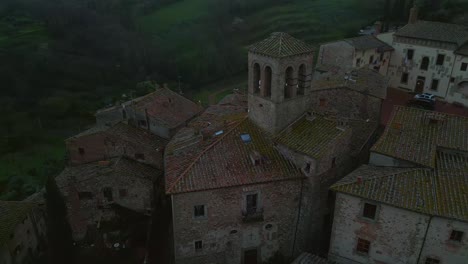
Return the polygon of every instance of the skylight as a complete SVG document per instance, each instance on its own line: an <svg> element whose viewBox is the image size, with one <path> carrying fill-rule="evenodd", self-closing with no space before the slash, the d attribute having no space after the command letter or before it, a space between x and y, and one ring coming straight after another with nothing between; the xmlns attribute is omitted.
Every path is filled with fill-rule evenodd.
<svg viewBox="0 0 468 264"><path fill-rule="evenodd" d="M252 140L250 134L244 133L245 134L241 134L240 136L243 142L246 143L250 143Z"/></svg>

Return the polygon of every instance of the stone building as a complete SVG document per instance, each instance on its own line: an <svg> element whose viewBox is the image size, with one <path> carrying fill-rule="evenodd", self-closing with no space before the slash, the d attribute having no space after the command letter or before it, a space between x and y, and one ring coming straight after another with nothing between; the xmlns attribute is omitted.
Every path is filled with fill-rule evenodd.
<svg viewBox="0 0 468 264"><path fill-rule="evenodd" d="M167 143L167 140L153 134L147 130L129 125L121 122L111 125L97 125L79 134L69 138L65 142L69 159L71 165L76 165L103 160L116 157L123 156L129 157L156 167L163 170L163 156L164 148Z"/></svg>
<svg viewBox="0 0 468 264"><path fill-rule="evenodd" d="M468 118L404 107L395 107L392 118L383 135L371 150L370 164L362 166L332 186L332 190L337 192L331 241L330 245L329 258L339 263L414 263L421 264L444 263L465 263L468 256L468 200L466 193L468 186Z"/></svg>
<svg viewBox="0 0 468 264"><path fill-rule="evenodd" d="M186 125L187 122L198 114L204 109L200 106L175 92L166 87L159 88L154 92L134 99L115 106L97 111L95 115L96 117L97 126L111 125L124 120L128 120L132 124L141 128L146 129L163 138L168 139L172 137L178 129Z"/></svg>
<svg viewBox="0 0 468 264"><path fill-rule="evenodd" d="M91 243L100 238L107 232L131 229L142 223L134 222L126 222L129 214L139 216L146 225L152 210L153 195L157 194L159 189L163 188L162 171L149 165L124 157L118 157L102 161L94 162L67 167L55 180L60 191L64 198L68 213L68 218L75 242L85 240ZM120 243L125 243L127 236L117 236L116 241Z"/></svg>
<svg viewBox="0 0 468 264"><path fill-rule="evenodd" d="M30 202L0 201L0 263L5 264L33 264L43 255L46 248L46 235L45 208L39 204Z"/></svg>
<svg viewBox="0 0 468 264"><path fill-rule="evenodd" d="M467 55L468 35L468 30L460 25L436 22L417 20L418 12L417 7L412 7L408 24L395 32L382 34L376 37L386 42L394 48L387 76L390 77L390 87L400 88L418 93L427 92L442 98L451 103L456 102L461 104L468 105L468 93L466 89L466 84L468 77L468 59Z"/></svg>
<svg viewBox="0 0 468 264"><path fill-rule="evenodd" d="M182 129L168 143L165 154L165 169L166 191L172 202L175 263L262 263L278 252L287 257L294 257L303 251L318 251L326 236L327 223L330 213L327 203L328 187L348 171L352 151L358 144L352 144L351 139L355 137L351 123L373 124L361 131L364 146L373 133L377 123L369 118L379 115L370 107L364 107L367 121L356 115L353 120L347 116L341 117L340 111L315 111L312 102L323 92L319 89L314 90L312 80L313 64L313 49L308 45L284 33L273 33L269 38L251 46L249 54L249 89L247 98L241 95L232 95L212 106ZM344 90L351 89L350 97L358 96L358 104L362 103L362 95L371 96L373 91L359 92L362 82L354 88L338 87ZM335 116L328 112L336 112Z"/></svg>
<svg viewBox="0 0 468 264"><path fill-rule="evenodd" d="M330 66L337 66L333 68L336 72L348 72L354 69L363 68L367 68L377 70L381 75L386 75L390 61L393 49L392 47L374 36L370 35L371 36L363 36L322 44L319 51L316 70L321 71L324 69L330 69Z"/></svg>

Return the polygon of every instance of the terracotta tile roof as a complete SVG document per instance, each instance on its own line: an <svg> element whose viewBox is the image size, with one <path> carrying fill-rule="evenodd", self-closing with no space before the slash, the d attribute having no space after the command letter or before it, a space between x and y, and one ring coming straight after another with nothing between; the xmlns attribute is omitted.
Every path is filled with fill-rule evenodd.
<svg viewBox="0 0 468 264"><path fill-rule="evenodd" d="M83 132L72 137L67 139L67 141L73 140L82 137L98 133L105 133L108 135L114 136L131 143L155 149L163 147L168 143L168 140L160 137L144 129L132 126L122 122L120 122L110 126L103 125L93 127Z"/></svg>
<svg viewBox="0 0 468 264"><path fill-rule="evenodd" d="M144 112L146 108L148 115L157 120L162 124L167 126L170 128L174 128L188 121L202 111L202 107L168 88L162 87L164 88L159 88L155 91L144 96L122 103L127 107L133 107L142 112ZM121 107L120 105L104 109L98 110L96 114L107 111L111 111Z"/></svg>
<svg viewBox="0 0 468 264"><path fill-rule="evenodd" d="M390 120L382 136L371 149L371 151L408 161L431 168L435 167L436 152L437 148L443 148L464 151L468 151L468 118L465 117L401 106L395 106ZM441 120L434 123L430 120Z"/></svg>
<svg viewBox="0 0 468 264"><path fill-rule="evenodd" d="M300 119L282 131L274 140L278 143L286 146L289 148L317 159L321 157L323 153L327 150L332 142L337 138L350 132L344 130L338 129L336 121L328 120L317 114L314 119L311 121L304 116Z"/></svg>
<svg viewBox="0 0 468 264"><path fill-rule="evenodd" d="M460 154L450 154L439 151L437 160L438 164L435 170L420 168L407 168L377 167L366 165L362 166L332 186L332 190L345 193L402 208L426 214L440 216L464 221L468 221L468 157ZM362 177L361 184L357 180L358 176Z"/></svg>
<svg viewBox="0 0 468 264"><path fill-rule="evenodd" d="M365 68L361 68L352 71L351 73L341 73L335 74L326 78L320 79L316 79L312 81L312 91L317 91L329 89L342 89L344 88L353 90L361 93L366 94L383 99L385 99L387 93L388 79L377 72L371 69Z"/></svg>
<svg viewBox="0 0 468 264"><path fill-rule="evenodd" d="M444 42L448 42L456 44L458 46L462 45L468 41L468 30L460 25L445 23L429 21L424 21L420 20L415 23L406 25L397 31L394 35L405 37L439 41Z"/></svg>
<svg viewBox="0 0 468 264"><path fill-rule="evenodd" d="M299 170L290 162L281 156L279 152L274 148L271 135L264 132L247 118L245 95L244 98L235 102L227 100L230 104L210 106L205 112L176 134L167 146L165 155L166 183L166 193L170 194L196 191L242 185L282 180L296 179L303 177ZM246 144L240 137L247 133L252 140ZM253 164L251 157L259 157L259 165Z"/></svg>
<svg viewBox="0 0 468 264"><path fill-rule="evenodd" d="M332 264L336 262L328 261L327 259L319 257L320 256L309 254L311 253L304 252L294 260L295 261L290 264Z"/></svg>
<svg viewBox="0 0 468 264"><path fill-rule="evenodd" d="M30 202L14 201L0 201L0 246L9 241L11 233L14 234L16 226L24 220L34 207L39 206L35 203Z"/></svg>
<svg viewBox="0 0 468 264"><path fill-rule="evenodd" d="M293 37L286 33L280 32L273 33L267 38L250 46L249 49L250 52L256 53L272 57L284 57L302 54L311 53L315 50L314 47L300 40Z"/></svg>
<svg viewBox="0 0 468 264"><path fill-rule="evenodd" d="M77 182L84 182L93 178L100 177L101 175L112 174L114 178L121 177L134 177L144 179L150 182L154 180L158 177L161 177L163 173L162 171L149 165L144 164L125 157L119 157L117 158L113 158L106 161L92 162L75 166L67 166L55 179L58 187L61 188L75 184Z"/></svg>
<svg viewBox="0 0 468 264"><path fill-rule="evenodd" d="M356 50L364 50L375 49L379 49L379 51L389 51L394 50L393 47L378 39L374 36L370 35L371 36L361 36L353 38L345 39L343 40L353 46Z"/></svg>

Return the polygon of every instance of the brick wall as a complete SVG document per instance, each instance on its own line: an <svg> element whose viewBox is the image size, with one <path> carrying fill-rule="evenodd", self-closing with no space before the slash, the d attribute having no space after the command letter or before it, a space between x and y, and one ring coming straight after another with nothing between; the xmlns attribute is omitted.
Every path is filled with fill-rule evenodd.
<svg viewBox="0 0 468 264"><path fill-rule="evenodd" d="M286 256L291 256L300 196L301 180L295 180L220 189L205 191L172 195L175 259L177 263L218 263L222 264L241 263L244 251L250 249L258 249L259 259L266 260L273 255L275 251L279 251ZM243 223L242 211L245 206L245 195L256 192L259 196L259 203L263 211L263 221ZM205 205L207 216L203 218L194 218L194 209L195 205ZM203 240L203 250L196 252L195 247L195 241ZM297 235L302 235L299 231Z"/></svg>

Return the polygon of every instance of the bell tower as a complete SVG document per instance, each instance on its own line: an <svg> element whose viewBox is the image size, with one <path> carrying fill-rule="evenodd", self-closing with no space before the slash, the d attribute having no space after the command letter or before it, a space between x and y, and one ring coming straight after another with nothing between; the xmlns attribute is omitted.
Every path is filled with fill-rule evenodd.
<svg viewBox="0 0 468 264"><path fill-rule="evenodd" d="M311 87L313 60L313 47L285 33L277 32L271 34L268 38L253 45L249 48L248 59L249 70L248 77L248 94L249 118L264 130L274 134L279 132L292 122L298 118L306 111L309 106L309 96Z"/></svg>

